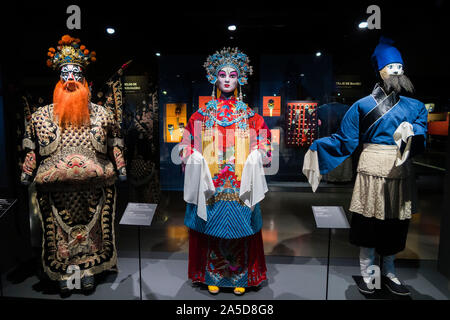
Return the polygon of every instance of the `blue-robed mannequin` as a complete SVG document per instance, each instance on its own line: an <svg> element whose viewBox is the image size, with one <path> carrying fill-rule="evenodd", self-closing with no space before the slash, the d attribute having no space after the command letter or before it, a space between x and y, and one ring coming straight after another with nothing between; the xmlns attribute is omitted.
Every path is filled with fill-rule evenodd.
<svg viewBox="0 0 450 320"><path fill-rule="evenodd" d="M332 170L342 163L345 159L351 155L360 143L369 143L391 145L395 145L393 137L394 132L402 122L408 122L412 124L415 135L425 137L427 120L427 111L423 103L415 99L403 96L399 96L397 105L386 115L373 124L366 132L360 132L360 119L376 106L377 102L372 94L355 102L347 112L342 120L341 125L338 131L330 136L314 141L310 148L312 151L318 151L319 166L321 174L325 174ZM384 91L378 84L373 91Z"/></svg>
<svg viewBox="0 0 450 320"><path fill-rule="evenodd" d="M404 250L411 214L416 213L416 197L414 185L414 176L410 159L415 154L424 150L427 124L427 111L423 103L415 99L401 95L402 91L413 93L412 83L404 74L404 63L400 52L393 45L393 41L382 37L372 56L372 61L380 81L375 86L371 94L355 102L346 113L337 132L328 137L321 138L314 142L305 156L303 170L315 192L322 176L337 167L362 143L363 149L358 166L356 179L350 209L353 213L350 234L350 242L360 247L360 263L362 279L358 284L359 290L365 294L371 294L376 291L370 284L373 280L368 268L375 263L375 252L383 257L382 271L384 284L392 292L399 295L408 295L409 291L398 278L394 265L395 254Z"/></svg>

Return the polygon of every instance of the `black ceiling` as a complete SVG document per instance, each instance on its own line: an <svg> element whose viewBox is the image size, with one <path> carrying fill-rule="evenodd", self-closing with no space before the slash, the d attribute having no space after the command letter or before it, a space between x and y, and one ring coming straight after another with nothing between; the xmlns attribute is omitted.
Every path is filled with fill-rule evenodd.
<svg viewBox="0 0 450 320"><path fill-rule="evenodd" d="M305 53L312 54L318 50L333 56L335 73L356 73L363 67L368 71L369 59L381 33L396 40L410 71L419 76L433 75L445 78L449 69L448 56L445 47L449 38L447 23L449 17L447 1L436 0L416 2L410 1L307 1L268 1L264 2L212 1L202 3L190 1L183 3L176 1L101 1L77 2L82 9L81 31L69 32L66 27L66 7L76 2L16 3L10 11L3 10L6 19L2 19L4 36L25 70L32 68L40 72L48 72L44 66L48 47L54 46L61 35L68 33L79 38L92 50L97 51L99 70L106 72L112 67L132 58L139 64L151 67L157 61L154 54L157 50L163 54L198 54L207 55L224 46L238 46L252 57L259 54ZM366 8L372 4L378 4L381 9L382 30L359 30L357 24L367 18ZM113 37L105 33L106 26L113 26L117 32ZM230 24L237 24L237 31L231 33L226 27ZM7 53L7 59L13 58Z"/></svg>

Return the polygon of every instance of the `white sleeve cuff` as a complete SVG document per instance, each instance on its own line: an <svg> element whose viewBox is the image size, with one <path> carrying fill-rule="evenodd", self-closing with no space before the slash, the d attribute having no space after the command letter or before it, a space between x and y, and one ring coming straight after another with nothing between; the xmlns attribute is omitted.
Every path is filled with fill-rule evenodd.
<svg viewBox="0 0 450 320"><path fill-rule="evenodd" d="M262 160L261 152L256 149L250 153L246 160L242 174L239 196L242 201L249 207L253 210L256 204L264 199L265 195L268 191L268 187L266 182Z"/></svg>
<svg viewBox="0 0 450 320"><path fill-rule="evenodd" d="M302 173L307 177L309 183L310 183L313 192L316 192L322 177L320 173L319 166L318 156L317 151L312 151L314 150L309 149L304 158Z"/></svg>
<svg viewBox="0 0 450 320"><path fill-rule="evenodd" d="M411 137L414 136L414 133L412 124L408 122L402 122L393 134L393 138L398 148L396 163L395 165L398 166L402 165L409 157L412 140ZM400 149L402 142L406 143L406 146L402 154Z"/></svg>
<svg viewBox="0 0 450 320"><path fill-rule="evenodd" d="M185 169L184 192L184 199L187 203L191 203L197 205L197 215L203 220L207 221L206 201L215 194L215 189L208 166L205 159L198 151L194 150L187 160Z"/></svg>

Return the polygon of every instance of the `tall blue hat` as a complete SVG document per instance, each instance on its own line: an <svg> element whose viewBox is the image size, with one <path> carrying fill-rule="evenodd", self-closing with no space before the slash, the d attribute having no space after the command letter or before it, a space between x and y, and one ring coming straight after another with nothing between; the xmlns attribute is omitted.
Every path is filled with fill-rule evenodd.
<svg viewBox="0 0 450 320"><path fill-rule="evenodd" d="M379 71L389 64L396 63L404 64L402 57L399 51L392 44L395 42L391 39L381 36L378 44L374 51L372 57L371 57L374 63L375 68Z"/></svg>

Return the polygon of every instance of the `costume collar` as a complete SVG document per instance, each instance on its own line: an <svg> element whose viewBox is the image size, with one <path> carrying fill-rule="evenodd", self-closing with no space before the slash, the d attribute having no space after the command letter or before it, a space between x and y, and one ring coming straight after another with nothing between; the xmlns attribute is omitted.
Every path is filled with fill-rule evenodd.
<svg viewBox="0 0 450 320"><path fill-rule="evenodd" d="M393 91L389 94L388 95L379 83L376 83L371 95L373 97L377 104L379 104L388 97L390 97L391 103L397 103L399 100L399 95L394 91Z"/></svg>
<svg viewBox="0 0 450 320"><path fill-rule="evenodd" d="M393 108L396 106L399 101L399 98L395 91L392 91L388 96L378 83L374 89L371 95L376 102L376 106L366 113L361 115L360 124L360 131L364 136L373 125Z"/></svg>
<svg viewBox="0 0 450 320"><path fill-rule="evenodd" d="M227 98L227 97L222 94L218 100L221 102L228 103L233 103L233 105L236 101L236 97L233 95L229 95L231 96Z"/></svg>

